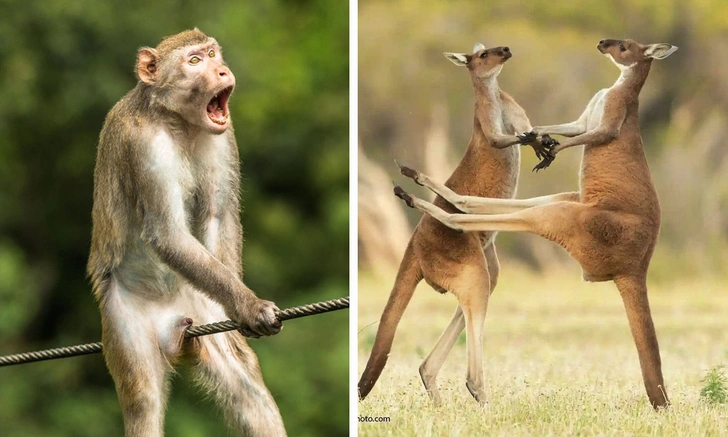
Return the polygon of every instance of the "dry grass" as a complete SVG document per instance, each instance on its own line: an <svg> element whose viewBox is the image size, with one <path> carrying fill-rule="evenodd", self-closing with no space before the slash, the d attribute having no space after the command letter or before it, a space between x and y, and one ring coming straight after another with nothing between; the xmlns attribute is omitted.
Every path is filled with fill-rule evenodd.
<svg viewBox="0 0 728 437"><path fill-rule="evenodd" d="M451 295L441 296L422 282L402 320L389 361L378 383L365 401L359 403L359 416L387 416L390 423L359 423L359 436L432 436L531 435L546 436L583 435L675 435L728 436L728 405L710 405L700 398L702 380L711 367L728 363L728 293L721 281L687 280L665 284L650 284L651 304L660 342L664 376L672 405L667 411L655 412L649 405L642 383L638 360L618 293L612 283L588 284L581 281L578 267L540 277L510 265L505 265L496 292L491 300L485 325L484 366L490 400L486 407L478 407L465 388L465 347L463 334L443 367L438 380L444 402L440 408L431 404L419 380L418 367L448 322L455 307L455 300ZM359 287L359 370L363 369L377 329L376 324L365 326L378 320L393 280L377 282L362 276Z"/></svg>

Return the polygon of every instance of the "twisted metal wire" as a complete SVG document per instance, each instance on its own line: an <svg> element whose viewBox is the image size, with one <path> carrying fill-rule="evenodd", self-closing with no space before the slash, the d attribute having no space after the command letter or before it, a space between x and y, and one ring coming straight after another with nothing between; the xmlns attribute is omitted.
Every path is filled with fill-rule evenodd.
<svg viewBox="0 0 728 437"><path fill-rule="evenodd" d="M0 356L0 367L77 356L92 354L102 352L103 347L101 342L64 347L4 356ZM349 297L344 297L290 308L279 311L276 315L279 320L284 321L344 309L349 308ZM230 320L190 327L185 332L186 339L239 329L243 327Z"/></svg>

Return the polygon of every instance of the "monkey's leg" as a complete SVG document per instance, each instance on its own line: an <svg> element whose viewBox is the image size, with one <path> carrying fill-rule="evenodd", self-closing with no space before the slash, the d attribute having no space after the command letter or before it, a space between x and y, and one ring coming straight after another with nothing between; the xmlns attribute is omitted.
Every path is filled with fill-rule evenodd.
<svg viewBox="0 0 728 437"><path fill-rule="evenodd" d="M161 351L166 348L158 342L160 336L154 321L144 308L124 300L117 295L112 295L107 298L102 310L102 338L106 363L115 384L122 413L126 437L162 437L164 432L164 415L169 389L169 378L172 368L168 360Z"/></svg>
<svg viewBox="0 0 728 437"><path fill-rule="evenodd" d="M614 280L622 297L633 338L637 349L645 387L650 401L654 408L663 407L669 404L661 369L661 361L658 342L651 314L648 298L645 278L627 277L621 277Z"/></svg>
<svg viewBox="0 0 728 437"><path fill-rule="evenodd" d="M235 331L201 338L201 349L196 363L193 369L197 383L211 395L222 409L227 423L236 436L274 437L285 436L286 432L277 405L264 383L257 358L254 352L247 344L243 336Z"/></svg>
<svg viewBox="0 0 728 437"><path fill-rule="evenodd" d="M438 374L447 356L456 342L458 337L465 327L465 321L462 309L459 304L450 323L440 336L432 350L419 367L419 372L423 383L428 394L433 402L438 405L442 402L436 380Z"/></svg>

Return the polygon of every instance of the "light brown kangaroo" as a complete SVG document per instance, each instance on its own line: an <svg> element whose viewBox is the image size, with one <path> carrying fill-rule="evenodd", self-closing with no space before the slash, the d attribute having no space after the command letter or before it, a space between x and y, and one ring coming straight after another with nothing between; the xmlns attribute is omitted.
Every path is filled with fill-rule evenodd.
<svg viewBox="0 0 728 437"><path fill-rule="evenodd" d="M490 199L458 195L457 191L435 182L419 172L405 168L403 173L429 188L467 214L451 214L452 209L442 209L442 202L431 204L408 194L397 186L394 193L411 205L425 212L453 230L472 232L497 231L530 232L560 244L580 263L586 281L614 281L621 294L632 334L637 348L647 395L655 408L669 405L669 401L664 387L658 343L649 306L646 283L646 275L658 235L660 223L660 208L644 152L638 121L638 95L648 75L653 59L664 59L678 48L669 44L642 45L632 40L606 39L599 42L597 48L620 68L622 74L612 87L598 92L577 121L568 124L533 128L536 134L558 134L570 137L554 148L553 153L577 145L585 145L581 167L580 192L565 193L522 200ZM459 267L454 264L444 267L457 272ZM450 246L450 240L442 240L441 245Z"/></svg>
<svg viewBox="0 0 728 437"><path fill-rule="evenodd" d="M477 400L484 399L482 361L482 327L489 294L493 291L498 278L499 264L494 243L495 232L484 232L463 234L452 230L430 217L424 216L414 231L401 262L394 286L382 316L374 345L369 360L358 385L360 400L365 398L379 377L387 361L397 326L417 284L424 278L432 287L443 293L450 291L458 297L459 305L452 320L420 367L420 374L426 390L436 403L440 398L436 384L437 373L460 333L466 326L468 356L467 387ZM508 47L485 48L482 44L476 44L472 54L456 53L445 53L446 57L458 66L466 66L470 74L475 94L475 111L473 133L465 155L446 184L454 190L471 195L513 199L516 191L520 162L520 151L518 147L509 147L519 143L531 145L539 157L545 157L550 149L536 141L534 134L516 136L530 132L532 128L524 110L510 96L499 89L496 79L503 65L512 55ZM438 197L435 202L439 207L455 211L444 199Z"/></svg>

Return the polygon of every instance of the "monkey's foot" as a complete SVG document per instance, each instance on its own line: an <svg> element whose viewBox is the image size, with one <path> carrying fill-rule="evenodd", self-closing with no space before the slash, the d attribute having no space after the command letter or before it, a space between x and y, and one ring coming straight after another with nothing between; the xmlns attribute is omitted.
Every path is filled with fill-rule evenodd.
<svg viewBox="0 0 728 437"><path fill-rule="evenodd" d="M410 208L414 208L414 201L411 195L404 191L400 186L395 183L394 186L394 194L405 202Z"/></svg>
<svg viewBox="0 0 728 437"><path fill-rule="evenodd" d="M394 161L399 168L402 175L411 179L419 185L422 186L423 184L419 182L419 177L420 173L416 170L410 168L401 164L395 159Z"/></svg>

